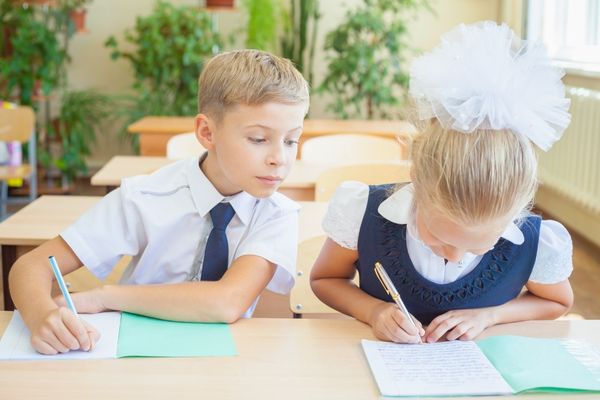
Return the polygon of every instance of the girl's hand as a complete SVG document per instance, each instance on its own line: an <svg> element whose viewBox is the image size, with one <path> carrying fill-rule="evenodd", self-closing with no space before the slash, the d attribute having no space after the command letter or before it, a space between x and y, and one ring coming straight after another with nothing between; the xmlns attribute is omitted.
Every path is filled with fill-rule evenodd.
<svg viewBox="0 0 600 400"><path fill-rule="evenodd" d="M471 340L478 336L484 329L495 324L494 317L493 308L482 308L458 310L449 311L433 319L425 331L424 340L429 343L435 342L444 337L448 340Z"/></svg>
<svg viewBox="0 0 600 400"><path fill-rule="evenodd" d="M101 289L97 288L88 291L73 293L71 295L75 308L78 313L99 313L109 310L104 306L101 295ZM54 302L61 307L66 307L66 302L63 296L61 295L54 298Z"/></svg>
<svg viewBox="0 0 600 400"><path fill-rule="evenodd" d="M95 344L100 339L100 333L92 326L85 321L79 319L68 309L64 307L60 307L51 311L39 324L32 329L31 338L31 343L34 349L40 353L50 355L68 352L72 350L81 350L88 351L92 350Z"/></svg>
<svg viewBox="0 0 600 400"><path fill-rule="evenodd" d="M418 330L416 330L406 316L392 303L382 302L373 309L369 322L376 337L381 340L390 341L398 343L420 343L421 337L425 333L420 322L413 318Z"/></svg>

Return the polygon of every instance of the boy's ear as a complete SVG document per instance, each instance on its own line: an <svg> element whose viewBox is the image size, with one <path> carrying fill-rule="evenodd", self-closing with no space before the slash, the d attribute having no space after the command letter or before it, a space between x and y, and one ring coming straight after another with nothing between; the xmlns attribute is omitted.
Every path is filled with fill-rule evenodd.
<svg viewBox="0 0 600 400"><path fill-rule="evenodd" d="M195 118L195 132L197 139L202 146L208 150L212 149L214 146L213 139L214 131L213 133L214 126L213 121L209 117L204 114L197 114Z"/></svg>

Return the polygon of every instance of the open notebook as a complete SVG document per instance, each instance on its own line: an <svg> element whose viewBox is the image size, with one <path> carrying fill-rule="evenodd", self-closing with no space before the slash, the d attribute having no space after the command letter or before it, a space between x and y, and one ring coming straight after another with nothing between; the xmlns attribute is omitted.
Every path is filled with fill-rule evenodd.
<svg viewBox="0 0 600 400"><path fill-rule="evenodd" d="M216 323L187 323L161 320L128 313L109 312L96 314L80 314L79 317L89 322L101 332L101 338L91 352L75 351L50 356L37 353L30 344L30 333L17 310L11 320L0 341L0 360L24 360L93 359L131 357L186 357L209 356L231 356L237 353L229 325Z"/></svg>
<svg viewBox="0 0 600 400"><path fill-rule="evenodd" d="M525 391L600 391L600 351L588 342L566 339L541 339L517 336L495 336L475 342L471 341L454 341L420 345L402 344L363 340L362 346L382 395L387 396L440 396L513 394Z"/></svg>

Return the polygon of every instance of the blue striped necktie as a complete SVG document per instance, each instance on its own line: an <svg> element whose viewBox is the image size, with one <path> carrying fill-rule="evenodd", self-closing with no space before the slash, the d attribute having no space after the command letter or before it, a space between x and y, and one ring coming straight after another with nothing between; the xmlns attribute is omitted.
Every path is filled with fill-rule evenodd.
<svg viewBox="0 0 600 400"><path fill-rule="evenodd" d="M228 203L219 203L210 211L213 227L209 235L206 245L201 275L201 281L217 281L223 276L227 269L228 265L228 243L225 231L227 226L235 214L233 207Z"/></svg>

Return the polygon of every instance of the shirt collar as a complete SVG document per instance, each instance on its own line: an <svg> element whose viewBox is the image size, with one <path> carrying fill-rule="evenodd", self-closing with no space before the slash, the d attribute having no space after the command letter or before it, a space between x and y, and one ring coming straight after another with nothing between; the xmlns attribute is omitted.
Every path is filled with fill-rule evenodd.
<svg viewBox="0 0 600 400"><path fill-rule="evenodd" d="M413 184L407 184L391 195L379 205L378 210L379 214L390 221L398 224L411 225L412 221ZM524 237L522 232L514 222L511 222L502 234L501 237L515 244L519 245L524 242Z"/></svg>
<svg viewBox="0 0 600 400"><path fill-rule="evenodd" d="M194 157L189 159L186 167L186 175L192 198L195 205L199 213L202 217L206 216L214 206L223 201L231 204L241 222L245 225L249 223L257 201L258 200L244 191L234 195L225 197L216 189L200 168L200 163L207 157L207 151L199 157Z"/></svg>

